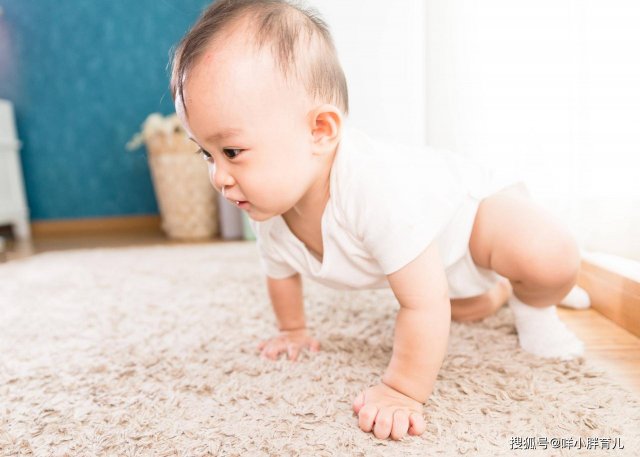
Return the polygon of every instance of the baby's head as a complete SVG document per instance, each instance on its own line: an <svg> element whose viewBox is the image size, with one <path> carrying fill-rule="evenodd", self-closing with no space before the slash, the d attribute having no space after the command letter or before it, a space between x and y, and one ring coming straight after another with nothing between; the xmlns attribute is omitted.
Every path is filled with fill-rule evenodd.
<svg viewBox="0 0 640 457"><path fill-rule="evenodd" d="M346 81L327 27L314 11L280 0L218 0L205 11L177 47L173 60L171 88L177 113L190 136L201 148L208 163L212 184L230 200L248 201L249 205L241 205L254 220L263 220L288 211L305 197L314 184L326 174L340 139L343 119L348 113L348 97Z"/></svg>

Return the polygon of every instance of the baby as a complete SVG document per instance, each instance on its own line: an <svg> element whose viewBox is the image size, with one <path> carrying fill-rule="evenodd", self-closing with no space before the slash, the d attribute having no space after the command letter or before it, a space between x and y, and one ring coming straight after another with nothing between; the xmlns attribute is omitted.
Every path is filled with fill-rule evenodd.
<svg viewBox="0 0 640 457"><path fill-rule="evenodd" d="M262 356L276 360L282 352L294 361L302 349L319 350L319 343L305 326L301 274L334 288L355 289L390 287L399 302L391 360L379 383L362 390L352 403L361 429L380 438L400 439L406 435L420 435L426 428L421 408L431 394L447 348L451 319L470 322L490 315L507 302L512 309L521 348L538 356L570 358L582 354L582 344L558 319L555 307L575 286L580 260L578 245L567 230L532 200L523 183L499 177L456 154L398 143L386 144L373 139L349 125L347 85L328 28L314 11L279 0L218 0L204 12L175 51L171 83L176 110L191 139L200 146L213 186L248 215L256 236L269 294L279 327L278 335L259 344Z"/></svg>

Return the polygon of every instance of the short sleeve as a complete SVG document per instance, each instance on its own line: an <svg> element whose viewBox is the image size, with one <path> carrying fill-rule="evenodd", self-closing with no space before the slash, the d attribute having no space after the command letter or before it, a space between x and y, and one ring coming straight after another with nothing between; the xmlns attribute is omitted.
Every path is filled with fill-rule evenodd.
<svg viewBox="0 0 640 457"><path fill-rule="evenodd" d="M463 201L464 194L448 168L444 160L438 158L437 151L430 148L420 148L412 154L401 155L401 151L390 152L389 160L373 160L358 168L358 172L353 174L348 200L350 208L348 209L356 234L372 257L376 259L385 275L396 272L416 258L435 240L448 224Z"/></svg>
<svg viewBox="0 0 640 457"><path fill-rule="evenodd" d="M270 245L268 238L267 230L263 230L259 223L249 219L250 224L256 237L256 244L259 254L260 261L263 272L269 277L275 279L283 279L292 276L298 272L286 262L282 258Z"/></svg>

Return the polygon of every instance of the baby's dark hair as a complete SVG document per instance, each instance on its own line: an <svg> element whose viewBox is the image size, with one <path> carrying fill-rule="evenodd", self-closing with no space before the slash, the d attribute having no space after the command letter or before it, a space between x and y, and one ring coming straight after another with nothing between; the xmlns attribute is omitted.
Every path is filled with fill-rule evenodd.
<svg viewBox="0 0 640 457"><path fill-rule="evenodd" d="M179 95L186 113L183 94L185 78L209 45L220 35L242 19L248 19L253 43L258 50L267 45L286 81L292 72L304 86L308 94L316 100L334 104L346 115L348 111L348 93L346 80L328 27L315 9L301 6L285 0L217 0L206 9L175 49L172 60L171 91L174 102Z"/></svg>

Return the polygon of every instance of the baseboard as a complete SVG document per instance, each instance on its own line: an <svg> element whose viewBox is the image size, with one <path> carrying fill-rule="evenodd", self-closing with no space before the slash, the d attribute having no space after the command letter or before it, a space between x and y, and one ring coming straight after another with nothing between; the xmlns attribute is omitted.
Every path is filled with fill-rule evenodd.
<svg viewBox="0 0 640 457"><path fill-rule="evenodd" d="M32 234L34 238L51 236L70 236L93 235L101 235L124 232L161 232L161 220L159 215L137 215L135 216L129 216L98 218L90 218L57 220L35 221L31 223Z"/></svg>
<svg viewBox="0 0 640 457"><path fill-rule="evenodd" d="M640 338L640 283L617 273L582 259L580 273L578 279L578 285L586 290L591 298L593 308L621 327Z"/></svg>

